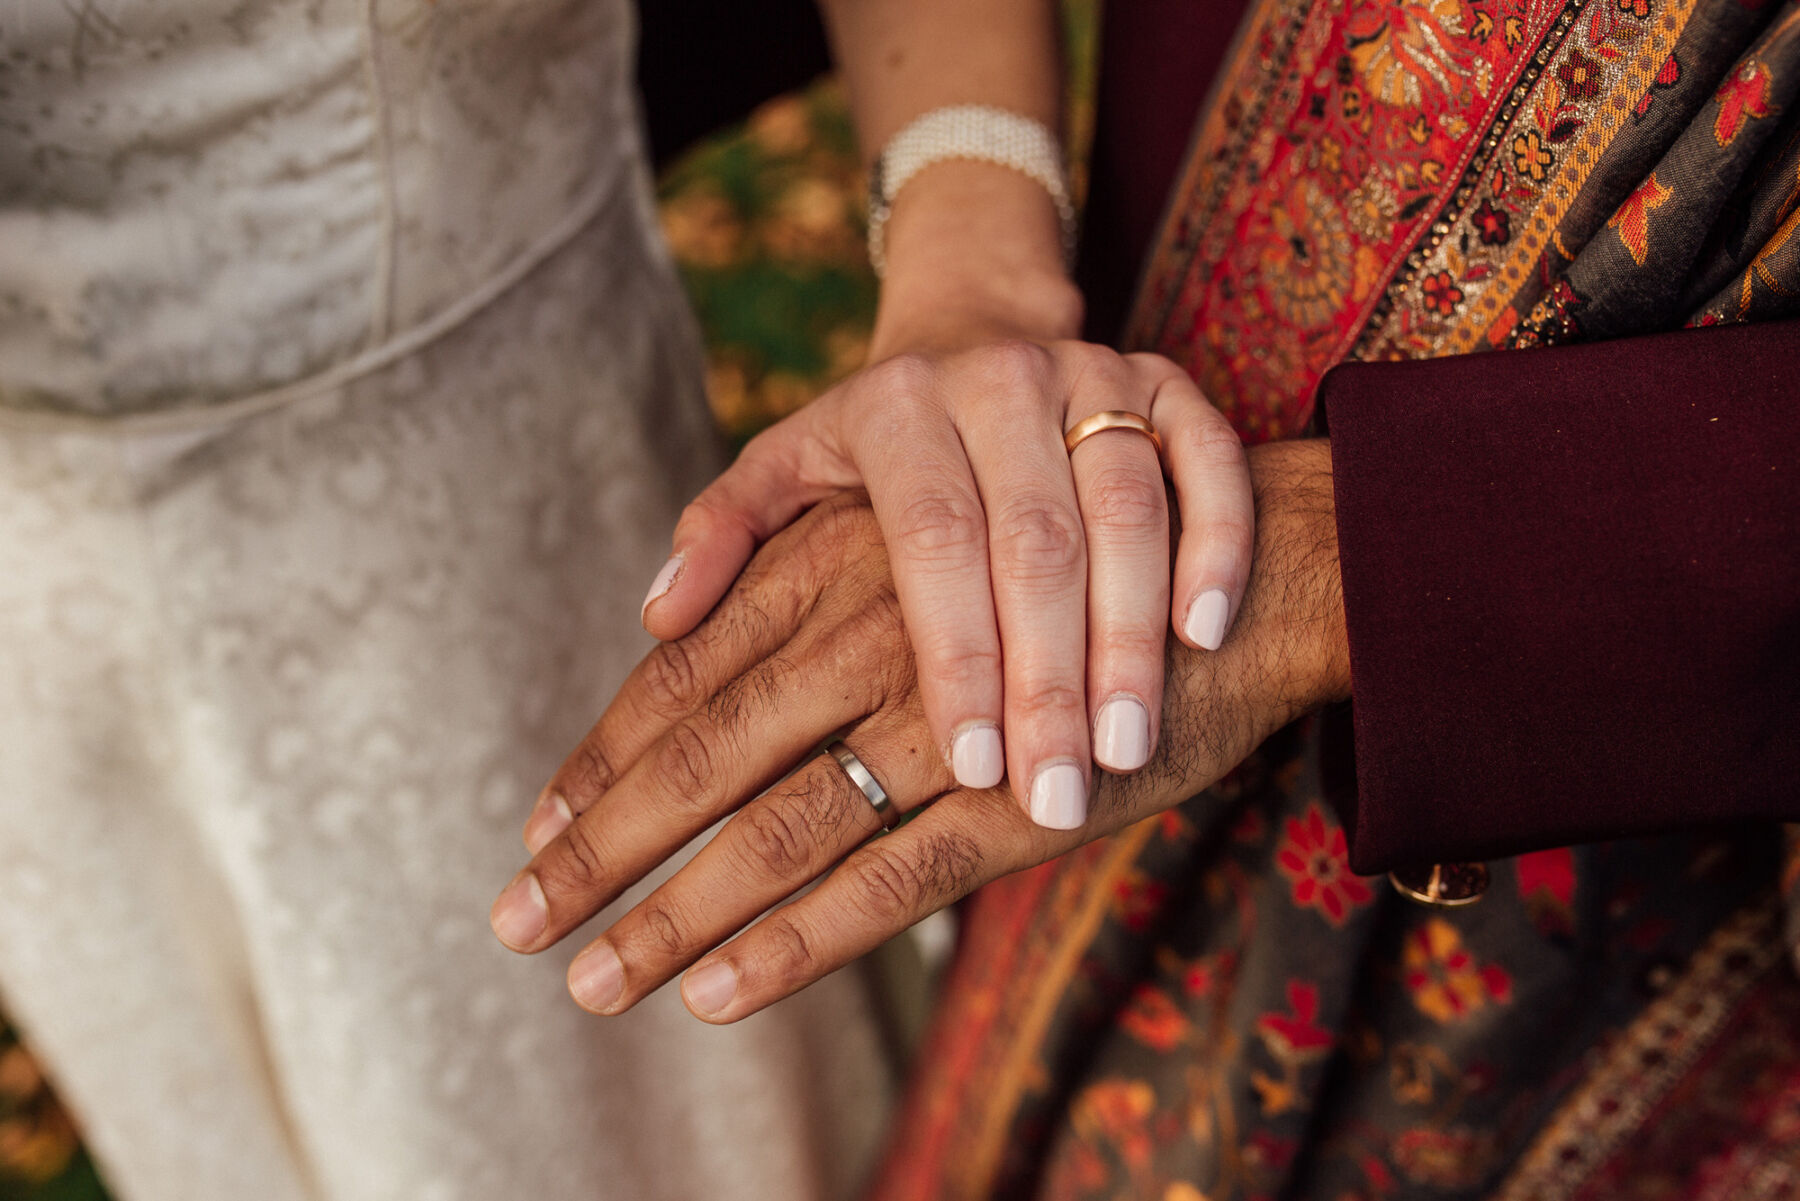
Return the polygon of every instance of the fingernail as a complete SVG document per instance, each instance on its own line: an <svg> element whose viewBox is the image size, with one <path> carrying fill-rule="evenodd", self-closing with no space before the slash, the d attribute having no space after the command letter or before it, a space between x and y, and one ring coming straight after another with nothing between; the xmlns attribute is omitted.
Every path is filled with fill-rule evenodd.
<svg viewBox="0 0 1800 1201"><path fill-rule="evenodd" d="M671 557L658 572L646 596L640 611L640 622L650 605L668 592L685 563L684 556L678 554Z"/></svg>
<svg viewBox="0 0 1800 1201"><path fill-rule="evenodd" d="M1001 735L997 726L991 723L978 723L962 730L953 737L951 756L953 775L961 787L983 789L998 786L1004 771L1004 755Z"/></svg>
<svg viewBox="0 0 1800 1201"><path fill-rule="evenodd" d="M606 1012L618 1002L623 990L623 968L619 955L610 943L602 941L587 948L572 962L568 975L569 989L576 1001L590 1010Z"/></svg>
<svg viewBox="0 0 1800 1201"><path fill-rule="evenodd" d="M525 845L529 853L534 856L552 841L570 825L573 819L573 814L565 798L558 792L548 792L539 797L524 827L523 836Z"/></svg>
<svg viewBox="0 0 1800 1201"><path fill-rule="evenodd" d="M526 871L519 874L498 897L490 913L490 925L496 936L509 947L516 949L528 947L540 937L547 923L547 904L541 885L533 872Z"/></svg>
<svg viewBox="0 0 1800 1201"><path fill-rule="evenodd" d="M1039 770L1033 782L1030 795L1030 815L1037 824L1046 828L1067 830L1079 828L1085 822L1087 803L1087 788L1080 768L1070 763L1058 763Z"/></svg>
<svg viewBox="0 0 1800 1201"><path fill-rule="evenodd" d="M1108 700L1101 706L1095 722L1094 743L1095 758L1103 766L1115 771L1136 771L1148 761L1150 746L1150 724L1147 709L1135 696L1123 695Z"/></svg>
<svg viewBox="0 0 1800 1201"><path fill-rule="evenodd" d="M716 961L695 969L686 976L682 985L682 994L691 1008L704 1016L716 1016L726 1008L734 997L738 986L737 974L727 961Z"/></svg>
<svg viewBox="0 0 1800 1201"><path fill-rule="evenodd" d="M1201 594L1190 607L1184 629L1190 641L1207 650L1216 650L1222 645L1229 615L1229 599L1223 590L1213 589Z"/></svg>

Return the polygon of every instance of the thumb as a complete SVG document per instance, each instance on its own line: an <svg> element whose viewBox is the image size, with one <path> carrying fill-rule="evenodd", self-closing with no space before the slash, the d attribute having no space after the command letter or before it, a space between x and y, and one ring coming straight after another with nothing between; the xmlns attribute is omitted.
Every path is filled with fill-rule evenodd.
<svg viewBox="0 0 1800 1201"><path fill-rule="evenodd" d="M860 483L860 473L839 449L835 423L829 419L827 398L822 398L750 440L734 463L685 508L675 528L672 555L653 581L640 615L645 628L662 641L672 640L692 632L724 595L759 546L825 496Z"/></svg>

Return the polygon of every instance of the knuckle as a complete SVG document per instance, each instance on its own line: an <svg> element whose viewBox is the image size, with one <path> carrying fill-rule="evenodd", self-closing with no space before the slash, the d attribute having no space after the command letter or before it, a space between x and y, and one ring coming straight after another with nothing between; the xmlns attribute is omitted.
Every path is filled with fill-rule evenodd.
<svg viewBox="0 0 1800 1201"><path fill-rule="evenodd" d="M883 588L869 596L855 617L844 625L843 636L833 642L830 676L865 703L876 704L903 691L916 672L913 647L906 635L900 602L892 590Z"/></svg>
<svg viewBox="0 0 1800 1201"><path fill-rule="evenodd" d="M765 919L760 928L764 942L759 956L763 961L764 970L777 979L791 980L811 975L818 962L811 936L788 914L778 911Z"/></svg>
<svg viewBox="0 0 1800 1201"><path fill-rule="evenodd" d="M1194 424L1186 440L1190 451L1199 461L1221 465L1247 465L1246 453L1241 439L1229 423L1221 419L1199 421Z"/></svg>
<svg viewBox="0 0 1800 1201"><path fill-rule="evenodd" d="M705 739L691 723L684 722L672 728L658 749L656 760L659 776L667 792L675 798L696 801L712 780L711 754Z"/></svg>
<svg viewBox="0 0 1800 1201"><path fill-rule="evenodd" d="M546 894L553 897L561 893L590 894L604 887L607 880L606 856L590 823L577 821L568 830L563 842L564 853L543 855L537 869Z"/></svg>
<svg viewBox="0 0 1800 1201"><path fill-rule="evenodd" d="M910 859L877 843L867 848L857 863L852 878L858 894L858 903L868 915L885 925L908 924L926 894L925 872Z"/></svg>
<svg viewBox="0 0 1800 1201"><path fill-rule="evenodd" d="M980 553L985 536L980 508L967 497L936 489L921 492L907 499L895 517L893 535L895 543L928 562L964 558Z"/></svg>
<svg viewBox="0 0 1800 1201"><path fill-rule="evenodd" d="M1153 475L1140 467L1121 464L1103 467L1094 474L1083 490L1083 513L1095 524L1106 527L1154 528L1161 526L1165 513L1165 495L1160 474Z"/></svg>
<svg viewBox="0 0 1800 1201"><path fill-rule="evenodd" d="M992 344L980 351L983 373L995 384L1003 388L1015 390L1035 390L1040 387L1051 364L1051 354L1041 345L1024 339L1010 339Z"/></svg>
<svg viewBox="0 0 1800 1201"><path fill-rule="evenodd" d="M1085 712L1086 690L1078 684L1059 682L1045 682L1025 687L1016 703L1016 712L1027 721L1043 717L1055 717Z"/></svg>
<svg viewBox="0 0 1800 1201"><path fill-rule="evenodd" d="M784 879L803 870L810 864L816 837L801 813L771 801L750 806L741 813L743 848L752 870L772 877Z"/></svg>
<svg viewBox="0 0 1800 1201"><path fill-rule="evenodd" d="M870 541L868 526L871 516L865 495L855 492L843 492L818 504L800 521L804 523L803 542L805 558L814 576L824 575L843 562L847 554ZM877 529L875 539L881 537Z"/></svg>
<svg viewBox="0 0 1800 1201"><path fill-rule="evenodd" d="M928 674L932 679L940 680L953 687L999 680L1003 669L1003 659L1000 649L992 644L980 646L959 644L930 648Z"/></svg>
<svg viewBox="0 0 1800 1201"><path fill-rule="evenodd" d="M1121 663L1161 663L1166 645L1166 637L1163 624L1159 620L1153 627L1134 623L1107 629L1104 638L1104 654L1110 660Z"/></svg>
<svg viewBox="0 0 1800 1201"><path fill-rule="evenodd" d="M645 661L644 686L653 705L664 711L687 712L701 699L702 685L693 656L683 641L661 643Z"/></svg>
<svg viewBox="0 0 1800 1201"><path fill-rule="evenodd" d="M653 899L645 903L642 928L648 942L664 955L680 957L692 948L693 940L688 931L688 922L665 901Z"/></svg>
<svg viewBox="0 0 1800 1201"><path fill-rule="evenodd" d="M597 733L579 743L565 767L565 776L569 785L568 791L584 799L595 798L611 789L617 781L618 774L607 759L602 741Z"/></svg>
<svg viewBox="0 0 1800 1201"><path fill-rule="evenodd" d="M892 356L865 369L861 377L859 387L867 388L879 394L882 400L890 403L898 399L916 400L928 395L933 391L937 368L931 358L921 353L908 352Z"/></svg>
<svg viewBox="0 0 1800 1201"><path fill-rule="evenodd" d="M1076 573L1084 562L1085 546L1080 522L1067 506L1056 502L1040 501L1014 506L1002 515L994 532L994 560L996 569L1017 580L1057 579Z"/></svg>

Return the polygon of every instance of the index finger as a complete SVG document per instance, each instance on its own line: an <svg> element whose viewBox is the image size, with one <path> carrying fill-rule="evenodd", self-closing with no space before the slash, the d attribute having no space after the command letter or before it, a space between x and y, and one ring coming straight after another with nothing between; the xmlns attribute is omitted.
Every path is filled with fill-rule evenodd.
<svg viewBox="0 0 1800 1201"><path fill-rule="evenodd" d="M822 550L810 524L805 530L783 531L772 543L793 542L783 560L787 570L772 570L753 562L699 627L682 639L658 644L634 669L604 712L543 788L526 823L523 836L528 853L537 854L602 797L676 723L695 714L732 681L785 645L816 602L816 551Z"/></svg>

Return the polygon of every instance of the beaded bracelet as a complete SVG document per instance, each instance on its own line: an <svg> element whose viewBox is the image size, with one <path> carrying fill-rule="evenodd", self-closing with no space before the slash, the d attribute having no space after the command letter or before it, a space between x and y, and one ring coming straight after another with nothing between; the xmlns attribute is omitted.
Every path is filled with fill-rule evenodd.
<svg viewBox="0 0 1800 1201"><path fill-rule="evenodd" d="M991 162L1020 172L1047 189L1061 222L1065 266L1072 263L1077 225L1061 148L1054 134L1043 123L1007 110L985 105L959 105L932 110L913 120L889 140L870 173L868 239L870 261L878 277L886 275L885 230L896 197L912 176L933 163L954 159Z"/></svg>

